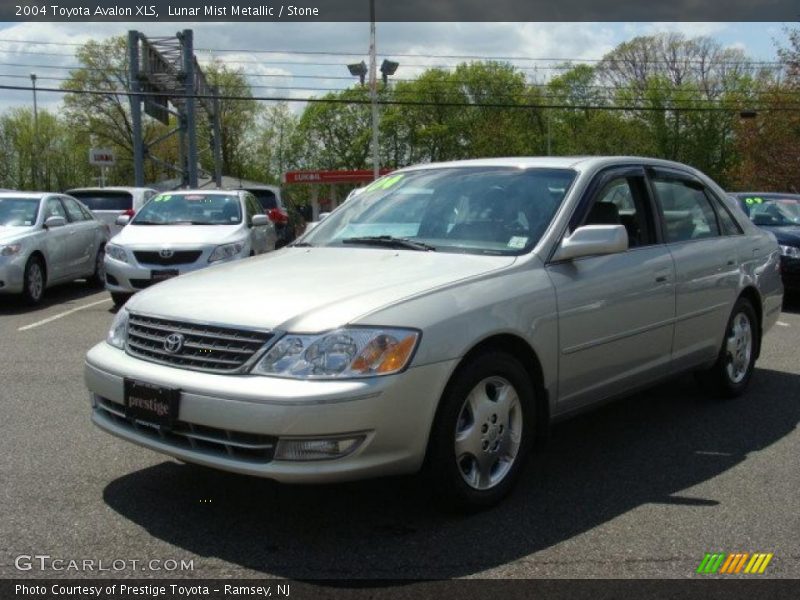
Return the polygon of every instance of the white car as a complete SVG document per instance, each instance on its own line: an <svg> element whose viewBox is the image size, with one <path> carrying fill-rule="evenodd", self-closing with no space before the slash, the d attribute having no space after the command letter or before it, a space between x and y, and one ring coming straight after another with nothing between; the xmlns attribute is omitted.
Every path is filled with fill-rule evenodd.
<svg viewBox="0 0 800 600"><path fill-rule="evenodd" d="M122 215L133 217L138 210L158 192L151 188L129 187L87 187L85 188L76 188L65 192L78 199L85 204L100 221L107 224L112 236L121 231L121 226L116 224L116 219Z"/></svg>
<svg viewBox="0 0 800 600"><path fill-rule="evenodd" d="M252 194L243 190L190 190L163 193L155 197L140 210L133 219L123 215L117 218L117 224L125 228L107 245L105 262L107 287L116 305L122 305L133 293L169 278L216 264L228 262L274 250L277 238L275 228Z"/></svg>

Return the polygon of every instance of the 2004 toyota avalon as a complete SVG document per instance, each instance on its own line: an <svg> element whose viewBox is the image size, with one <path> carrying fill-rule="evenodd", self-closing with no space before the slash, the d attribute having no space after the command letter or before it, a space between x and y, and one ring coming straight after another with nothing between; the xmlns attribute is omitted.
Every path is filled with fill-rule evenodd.
<svg viewBox="0 0 800 600"><path fill-rule="evenodd" d="M107 432L185 461L286 482L326 482L425 471L439 498L463 508L489 506L509 491L533 442L553 420L683 371L692 370L711 393L727 397L742 393L749 383L763 335L777 320L782 299L777 242L723 202L723 191L710 179L688 166L659 160L615 157L491 159L435 164L403 169L376 181L290 247L266 256L182 276L137 295L117 314L106 340L87 354L85 376L91 395L94 423Z"/></svg>
<svg viewBox="0 0 800 600"><path fill-rule="evenodd" d="M136 291L183 273L197 270L218 262L228 262L274 250L277 239L275 228L263 211L253 195L244 190L224 191L199 190L163 193L152 199L131 219L127 216L118 217L117 223L124 226L123 230L111 240L106 250L106 285L116 305L121 305Z"/></svg>

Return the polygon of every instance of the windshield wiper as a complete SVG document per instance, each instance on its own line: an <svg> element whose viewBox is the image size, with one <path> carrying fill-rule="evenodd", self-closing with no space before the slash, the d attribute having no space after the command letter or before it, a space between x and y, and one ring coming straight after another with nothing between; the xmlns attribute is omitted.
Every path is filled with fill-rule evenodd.
<svg viewBox="0 0 800 600"><path fill-rule="evenodd" d="M134 225L161 225L165 224L165 223L153 221L142 220L138 220L133 222Z"/></svg>
<svg viewBox="0 0 800 600"><path fill-rule="evenodd" d="M420 251L435 251L437 247L406 238L399 238L387 235L380 236L370 236L345 238L340 241L345 244L359 244L408 249Z"/></svg>
<svg viewBox="0 0 800 600"><path fill-rule="evenodd" d="M292 247L313 247L312 243L306 242L297 242L299 243L293 243L289 245Z"/></svg>

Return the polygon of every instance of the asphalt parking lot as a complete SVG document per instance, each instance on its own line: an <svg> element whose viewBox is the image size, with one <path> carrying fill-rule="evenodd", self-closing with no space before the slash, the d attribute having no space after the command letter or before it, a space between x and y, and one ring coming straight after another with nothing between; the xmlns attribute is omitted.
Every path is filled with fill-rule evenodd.
<svg viewBox="0 0 800 600"><path fill-rule="evenodd" d="M443 577L691 577L706 552L774 552L765 576L800 578L800 432L800 301L788 305L767 338L748 394L731 402L707 401L687 376L556 426L548 445L529 461L521 484L505 504L469 518L440 514L412 477L324 487L291 487L182 464L108 436L91 426L82 372L84 352L104 337L113 316L108 295L79 282L49 290L42 306L32 310L13 299L0 297L0 370L2 406L0 429L1 577L64 576L62 572L17 571L15 556L44 554L68 560L193 560L193 572L123 571L108 575L138 577L438 578Z"/></svg>

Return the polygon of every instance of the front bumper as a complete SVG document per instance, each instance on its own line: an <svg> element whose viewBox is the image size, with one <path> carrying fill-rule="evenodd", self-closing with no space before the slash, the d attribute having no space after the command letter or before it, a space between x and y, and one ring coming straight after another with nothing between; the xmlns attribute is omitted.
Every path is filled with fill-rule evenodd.
<svg viewBox="0 0 800 600"><path fill-rule="evenodd" d="M26 258L18 254L18 255L7 257L0 257L0 294L5 293L22 293L24 286L24 274Z"/></svg>
<svg viewBox="0 0 800 600"><path fill-rule="evenodd" d="M221 375L178 369L137 359L103 342L91 349L86 358L85 379L93 400L92 420L100 428L121 438L182 460L234 472L294 483L321 483L414 472L421 468L437 403L456 361L449 361L412 368L401 374L371 379L340 381L306 381L246 375ZM224 447L224 443L194 445L134 425L108 411L104 406L123 411L123 377L181 389L179 420L184 426L202 432L205 439L247 439L248 434L265 436L256 440L308 437L320 438L361 434L366 438L351 454L336 459L299 461L242 457Z"/></svg>
<svg viewBox="0 0 800 600"><path fill-rule="evenodd" d="M800 291L800 258L792 258L785 256L781 256L781 277L785 290L795 292Z"/></svg>
<svg viewBox="0 0 800 600"><path fill-rule="evenodd" d="M151 275L152 271L167 270L177 270L180 275L248 256L244 251L240 255L224 261L208 262L208 258L214 247L203 248L201 256L193 262L170 265L140 263L132 256L133 252L128 250L129 259L133 262L123 262L106 255L105 259L106 279L106 289L111 292L131 294L146 288L152 285Z"/></svg>

